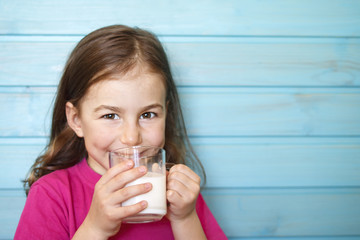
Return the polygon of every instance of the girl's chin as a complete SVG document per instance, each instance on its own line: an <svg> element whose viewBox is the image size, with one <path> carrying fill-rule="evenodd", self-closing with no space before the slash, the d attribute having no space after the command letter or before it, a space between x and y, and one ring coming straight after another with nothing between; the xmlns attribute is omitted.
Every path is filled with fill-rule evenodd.
<svg viewBox="0 0 360 240"><path fill-rule="evenodd" d="M109 163L108 156L106 156L103 161L99 161L89 157L87 160L89 167L93 169L96 173L103 175L109 168Z"/></svg>

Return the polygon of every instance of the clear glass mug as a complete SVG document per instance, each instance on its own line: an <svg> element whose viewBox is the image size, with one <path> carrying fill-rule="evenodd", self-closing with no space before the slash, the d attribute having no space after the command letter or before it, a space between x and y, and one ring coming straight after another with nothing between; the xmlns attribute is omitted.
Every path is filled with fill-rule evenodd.
<svg viewBox="0 0 360 240"><path fill-rule="evenodd" d="M123 222L130 223L139 223L159 221L167 213L166 190L166 154L164 149L151 146L135 146L133 147L129 147L117 149L109 153L109 166L111 167L123 161L130 160L134 161L134 167L145 166L148 170L146 175L131 182L125 186L130 186L150 182L152 185L152 190L147 193L139 195L122 202L122 206L127 206L135 204L145 199L148 203L147 208L135 215L123 219Z"/></svg>

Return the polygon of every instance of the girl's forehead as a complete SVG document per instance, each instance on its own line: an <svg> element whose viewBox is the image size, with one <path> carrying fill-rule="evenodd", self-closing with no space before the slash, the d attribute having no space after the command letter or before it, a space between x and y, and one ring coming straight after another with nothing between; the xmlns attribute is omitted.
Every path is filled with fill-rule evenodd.
<svg viewBox="0 0 360 240"><path fill-rule="evenodd" d="M146 84L147 82L146 80L149 78L157 79L161 80L162 84L166 87L166 80L164 79L164 75L159 72L154 71L146 64L144 65L137 64L129 70L124 72L123 71L115 72L110 74L106 74L106 71L102 72L101 72L97 75L101 78L92 86L97 85L99 85L104 82L113 80L126 81L132 81L140 79L144 80L142 84ZM102 78L101 75L105 75Z"/></svg>
<svg viewBox="0 0 360 240"><path fill-rule="evenodd" d="M118 97L118 96L130 98L136 96L140 98L148 97L152 96L161 99L166 99L166 93L165 84L163 78L160 74L149 72L142 71L144 72L131 72L124 74L115 74L108 77L104 78L97 82L92 85L88 90L83 99L84 100L99 98L103 98Z"/></svg>
<svg viewBox="0 0 360 240"><path fill-rule="evenodd" d="M98 82L93 85L94 88L99 87L105 85L109 85L109 83L113 83L112 84L116 83L120 84L124 87L137 86L140 88L142 87L151 85L152 86L161 87L165 89L165 82L162 75L157 73L147 71L139 72L130 71L124 74L114 74L102 79Z"/></svg>

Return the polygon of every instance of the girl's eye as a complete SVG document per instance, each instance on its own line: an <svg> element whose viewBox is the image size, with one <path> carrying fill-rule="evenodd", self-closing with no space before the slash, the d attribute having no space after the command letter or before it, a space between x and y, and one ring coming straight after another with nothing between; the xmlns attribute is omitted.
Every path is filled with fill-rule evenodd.
<svg viewBox="0 0 360 240"><path fill-rule="evenodd" d="M110 119L119 119L119 116L116 114L107 114L105 115L101 118Z"/></svg>
<svg viewBox="0 0 360 240"><path fill-rule="evenodd" d="M150 119L156 117L156 114L152 112L145 112L147 113L143 113L140 117L140 119Z"/></svg>

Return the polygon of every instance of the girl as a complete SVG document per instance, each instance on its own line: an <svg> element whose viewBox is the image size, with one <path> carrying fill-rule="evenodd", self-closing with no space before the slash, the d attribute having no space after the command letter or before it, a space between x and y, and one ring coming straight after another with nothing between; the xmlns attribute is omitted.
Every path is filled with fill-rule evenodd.
<svg viewBox="0 0 360 240"><path fill-rule="evenodd" d="M36 160L25 183L26 192L28 196L14 239L115 239L207 239L227 239L200 195L200 177L185 164L202 167L191 147L187 136L176 89L165 52L157 38L149 32L120 25L115 25L96 30L81 40L70 55L59 85L53 113L50 142L43 155ZM141 224L122 224L122 218L136 214L145 209L147 205L146 201L122 208L121 202L151 190L152 186L148 183L127 187L125 185L146 174L146 169L140 167L134 168L132 162L124 162L109 169L108 152L121 147L148 145L165 148L167 155L167 161L177 164L169 170L167 181L168 214L161 221Z"/></svg>

